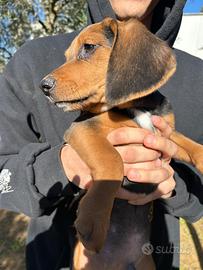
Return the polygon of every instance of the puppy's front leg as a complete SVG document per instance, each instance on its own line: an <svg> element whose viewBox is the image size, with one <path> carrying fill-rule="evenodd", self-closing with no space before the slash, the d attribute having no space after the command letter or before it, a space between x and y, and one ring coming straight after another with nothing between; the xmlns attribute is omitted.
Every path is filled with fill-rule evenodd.
<svg viewBox="0 0 203 270"><path fill-rule="evenodd" d="M66 142L70 144L77 152L90 168L94 182L80 202L75 226L80 240L87 249L97 252L101 249L105 241L110 220L111 213L115 196L123 178L123 163L121 157L111 144L108 141L102 129L93 125L82 122L74 123L71 127L65 134L64 138Z"/></svg>
<svg viewBox="0 0 203 270"><path fill-rule="evenodd" d="M188 138L182 134L174 130L170 137L170 139L176 143L179 147L178 146L178 151L175 158L193 164L202 174L203 172L203 145L198 144L198 143Z"/></svg>

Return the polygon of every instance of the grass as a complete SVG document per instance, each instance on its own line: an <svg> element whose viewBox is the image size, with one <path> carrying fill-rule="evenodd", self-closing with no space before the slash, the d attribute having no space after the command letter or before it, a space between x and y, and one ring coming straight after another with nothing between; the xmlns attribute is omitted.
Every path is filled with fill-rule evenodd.
<svg viewBox="0 0 203 270"><path fill-rule="evenodd" d="M180 257L180 265L181 265L180 269L183 270L199 270L203 269L203 218L197 222L193 224L188 224L183 220L181 218L181 243L180 250L182 253Z"/></svg>
<svg viewBox="0 0 203 270"><path fill-rule="evenodd" d="M25 256L24 252L25 248L26 235L28 222L28 218L21 214L17 214L3 210L0 210L0 215L0 270L25 270ZM181 257L181 270L198 270L203 269L203 218L201 220L192 225L186 224L185 220L181 220L181 245L180 249Z"/></svg>

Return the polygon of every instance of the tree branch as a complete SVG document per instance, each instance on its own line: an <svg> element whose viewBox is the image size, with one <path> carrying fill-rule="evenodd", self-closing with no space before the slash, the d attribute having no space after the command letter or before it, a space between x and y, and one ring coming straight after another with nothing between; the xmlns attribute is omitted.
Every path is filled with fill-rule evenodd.
<svg viewBox="0 0 203 270"><path fill-rule="evenodd" d="M48 28L46 26L43 21L42 22L39 18L38 20L39 24L40 24L47 34L49 32Z"/></svg>
<svg viewBox="0 0 203 270"><path fill-rule="evenodd" d="M8 58L6 59L10 59L12 57L12 53L11 53L4 47L0 47L0 50L9 55L4 57Z"/></svg>
<svg viewBox="0 0 203 270"><path fill-rule="evenodd" d="M53 14L54 15L53 20L51 23L51 27L53 31L55 21L56 21L58 15L55 9L56 3L60 0L53 0L51 4L51 10Z"/></svg>

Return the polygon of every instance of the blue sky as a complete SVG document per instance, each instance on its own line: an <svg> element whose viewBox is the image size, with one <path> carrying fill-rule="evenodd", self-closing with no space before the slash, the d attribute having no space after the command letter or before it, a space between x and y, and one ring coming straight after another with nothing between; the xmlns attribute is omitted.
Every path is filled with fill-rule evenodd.
<svg viewBox="0 0 203 270"><path fill-rule="evenodd" d="M187 0L187 1L184 11L186 13L198 13L200 10L202 6L203 8L203 0Z"/></svg>

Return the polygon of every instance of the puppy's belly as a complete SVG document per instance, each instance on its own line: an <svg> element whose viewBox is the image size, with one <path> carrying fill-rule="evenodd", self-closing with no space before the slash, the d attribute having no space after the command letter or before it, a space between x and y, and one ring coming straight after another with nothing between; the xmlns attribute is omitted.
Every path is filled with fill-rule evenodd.
<svg viewBox="0 0 203 270"><path fill-rule="evenodd" d="M83 266L87 267L87 269L109 270L114 269L118 270L122 270L133 269L129 268L131 263L138 261L143 257L142 246L149 241L150 229L149 215L149 211L150 205L139 206L135 206L128 204L128 202L124 200L119 200L117 199L114 204L114 207L112 213L111 222L109 230L105 244L102 250L97 254L93 255L86 251L82 252L81 262ZM86 268L81 267L81 269L86 269Z"/></svg>

